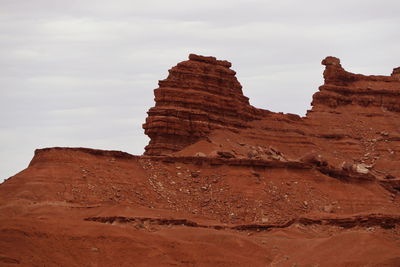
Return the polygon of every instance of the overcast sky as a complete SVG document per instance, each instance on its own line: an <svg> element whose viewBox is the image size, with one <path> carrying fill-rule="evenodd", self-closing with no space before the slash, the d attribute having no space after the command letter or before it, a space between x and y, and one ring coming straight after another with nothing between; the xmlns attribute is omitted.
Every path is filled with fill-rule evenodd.
<svg viewBox="0 0 400 267"><path fill-rule="evenodd" d="M400 0L369 1L341 0L330 1L318 0L289 1L247 0L158 1L90 0L69 1L47 0L0 0L0 181L26 168L36 148L59 146L84 147L124 151L134 154L142 154L148 141L141 127L147 111L153 104L153 91L157 86L157 81L166 78L168 69L187 58L189 53L215 56L232 62L244 92L255 107L304 115L310 104L312 95L322 83L322 71L321 60L327 55L338 56L347 70L358 73L389 75L393 68L400 65Z"/></svg>

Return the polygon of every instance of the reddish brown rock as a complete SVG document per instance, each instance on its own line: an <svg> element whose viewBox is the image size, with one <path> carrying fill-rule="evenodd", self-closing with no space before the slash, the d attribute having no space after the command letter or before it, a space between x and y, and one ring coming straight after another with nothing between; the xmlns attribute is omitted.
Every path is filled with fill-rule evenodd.
<svg viewBox="0 0 400 267"><path fill-rule="evenodd" d="M0 265L17 264L27 266L249 266L400 266L400 243L400 113L398 108L400 85L397 67L390 76L367 76L346 72L337 58L328 57L323 61L325 82L314 96L312 109L304 118L293 114L274 113L249 106L229 62L190 54L189 60L178 64L155 91L156 103L143 127L151 139L145 156L135 156L117 151L105 151L81 148L51 148L37 150L28 168L0 184Z"/></svg>
<svg viewBox="0 0 400 267"><path fill-rule="evenodd" d="M247 97L243 95L241 86L235 76L236 72L230 69L231 62L218 60L214 57L207 57L191 54L188 61L181 62L170 70L168 77L164 80L159 81L159 88L154 90L156 105L148 111L148 116L143 127L151 140L146 149L145 155L159 155L177 151L207 135L213 130L221 128L233 130L246 127L247 122L261 117L264 112L251 106Z"/></svg>
<svg viewBox="0 0 400 267"><path fill-rule="evenodd" d="M321 63L326 66L324 73L325 83L319 88L320 92L314 94L312 106L326 106L331 108L335 108L339 106L351 106L356 105L365 107L370 106L380 107L392 111L399 112L400 108L399 73L399 68L395 68L391 76L367 76L359 74L355 74L345 71L341 65L339 59L334 57L327 57Z"/></svg>
<svg viewBox="0 0 400 267"><path fill-rule="evenodd" d="M291 114L275 114L261 109L257 109L249 105L248 98L243 95L240 83L237 80L229 62L217 60L213 57L205 57L191 54L188 61L181 62L170 70L170 74L166 79L159 82L160 87L155 90L155 106L148 111L149 115L144 125L145 133L152 139L146 149L145 155L163 155L177 152L201 139L207 139L211 132L218 129L229 130L235 132L247 129L251 132L260 125L267 124L256 138L268 140L265 136L273 125L284 128L279 129L283 133L275 138L284 140L289 132L305 133L313 132L313 136L329 137L334 140L341 139L347 134L343 127L344 122L347 125L355 120L375 121L372 117L384 116L395 121L400 110L400 82L398 78L399 68L394 69L391 76L367 76L348 72L342 67L339 59L334 57L327 57L321 63L326 66L324 73L325 82L313 96L312 110L307 114L307 124L298 116ZM333 122L330 128L322 127L329 121ZM357 113L348 118L345 114ZM255 119L261 123L251 124ZM386 111L395 112L382 114ZM294 125L297 129L290 130ZM316 149L310 145L309 149ZM382 125L382 131L386 125ZM315 125L310 127L310 123ZM309 140L304 142L314 142Z"/></svg>
<svg viewBox="0 0 400 267"><path fill-rule="evenodd" d="M394 68L392 73L391 76L396 79L399 80L400 80L400 67L396 67L398 68Z"/></svg>

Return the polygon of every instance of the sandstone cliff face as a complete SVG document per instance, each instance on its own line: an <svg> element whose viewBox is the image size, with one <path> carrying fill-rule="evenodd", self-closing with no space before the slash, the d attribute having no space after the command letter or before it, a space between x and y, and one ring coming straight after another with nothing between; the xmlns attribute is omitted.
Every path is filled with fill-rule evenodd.
<svg viewBox="0 0 400 267"><path fill-rule="evenodd" d="M355 140L359 139L362 131L360 121L365 121L376 126L373 131L378 132L397 127L400 108L400 68L394 69L391 76L367 76L348 72L342 67L338 58L332 57L325 58L321 63L326 66L324 73L325 82L313 96L312 109L304 119L290 114L278 114L252 107L242 92L240 83L236 79L234 71L230 69L231 62L217 60L213 57L204 57L191 54L188 61L181 62L171 69L168 78L159 82L160 87L155 90L155 106L148 111L149 115L144 125L145 133L152 139L146 149L145 155L165 155L174 152L178 152L201 139L208 139L211 132L218 129L228 130L238 133L243 142L252 143L245 136L266 141L266 145L272 144L282 146L285 151L289 148L283 144L292 143L295 158L308 151L320 149L319 143L328 143L344 150L349 150L343 146L350 146L355 156L359 157L359 153L368 153L372 152L352 145L343 145L345 137ZM385 117L381 124L377 126L377 119ZM282 133L277 137L276 132ZM275 137L270 139L270 134ZM358 133L353 132L357 129Z"/></svg>
<svg viewBox="0 0 400 267"><path fill-rule="evenodd" d="M400 112L400 81L399 76L400 72L399 68L394 69L391 76L367 76L359 74L355 74L345 71L342 67L338 58L332 57L328 57L321 62L326 66L324 73L325 84L320 87L320 92L314 94L312 106L322 106L331 108L335 108L339 106L351 106L356 105L365 107L372 106L381 108L389 111Z"/></svg>
<svg viewBox="0 0 400 267"><path fill-rule="evenodd" d="M221 128L230 129L245 128L247 122L261 117L264 112L251 106L247 97L243 95L241 86L235 76L236 72L230 69L231 62L218 60L213 57L207 57L191 54L188 61L181 62L170 70L167 79L159 81L159 88L154 90L156 105L148 111L148 118L143 126L145 133L152 139L146 149L145 155L159 155L177 151L207 135L213 130Z"/></svg>

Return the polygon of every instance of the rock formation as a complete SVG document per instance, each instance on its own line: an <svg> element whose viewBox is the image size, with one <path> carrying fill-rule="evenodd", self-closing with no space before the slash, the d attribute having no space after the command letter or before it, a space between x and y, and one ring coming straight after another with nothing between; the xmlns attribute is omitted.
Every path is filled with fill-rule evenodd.
<svg viewBox="0 0 400 267"><path fill-rule="evenodd" d="M392 76L367 76L359 74L355 74L345 71L342 67L338 58L332 57L328 57L322 61L322 64L326 66L324 73L325 84L319 88L321 92L314 94L312 106L322 105L334 108L341 106L351 105L349 106L357 105L366 107L371 106L379 107L389 111L400 112L399 68L393 70Z"/></svg>
<svg viewBox="0 0 400 267"><path fill-rule="evenodd" d="M144 129L151 139L144 156L134 156L124 152L77 148L53 148L39 149L27 168L0 185L0 265L49 266L169 266L400 266L400 128L400 68L394 69L391 76L368 76L346 72L337 58L329 57L323 60L325 82L313 96L312 108L304 118L293 114L275 113L252 107L242 91L229 62L190 54L189 59L172 68L167 79L160 81L155 93L155 106L149 110Z"/></svg>
<svg viewBox="0 0 400 267"><path fill-rule="evenodd" d="M146 134L152 139L146 149L145 155L158 155L176 151L205 137L213 130L221 128L226 129L234 129L246 127L246 122L260 118L263 112L251 106L247 97L243 95L241 86L235 76L236 72L230 69L231 62L218 60L214 57L207 57L191 54L188 61L181 62L170 70L167 79L159 81L159 88L154 90L156 105L148 111L148 118L143 126Z"/></svg>

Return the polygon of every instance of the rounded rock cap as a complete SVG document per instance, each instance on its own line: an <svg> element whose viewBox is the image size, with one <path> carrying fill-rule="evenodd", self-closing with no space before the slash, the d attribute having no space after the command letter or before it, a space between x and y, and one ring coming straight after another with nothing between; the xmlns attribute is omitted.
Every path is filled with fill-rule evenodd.
<svg viewBox="0 0 400 267"><path fill-rule="evenodd" d="M332 56L329 56L327 57L323 60L322 60L321 64L327 66L341 66L340 61L340 59Z"/></svg>
<svg viewBox="0 0 400 267"><path fill-rule="evenodd" d="M212 64L218 65L229 68L232 66L231 62L224 60L218 60L214 57L210 56L205 56L193 54L189 54L189 60L190 60Z"/></svg>

